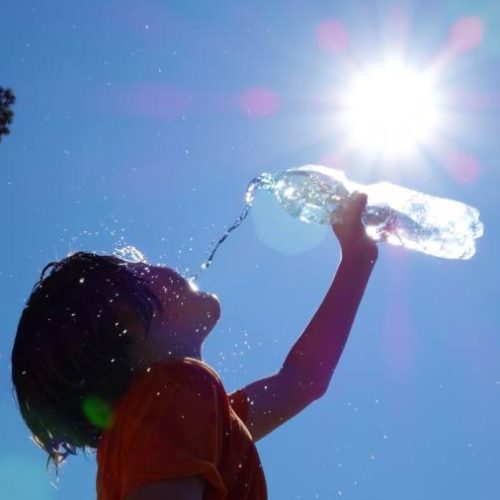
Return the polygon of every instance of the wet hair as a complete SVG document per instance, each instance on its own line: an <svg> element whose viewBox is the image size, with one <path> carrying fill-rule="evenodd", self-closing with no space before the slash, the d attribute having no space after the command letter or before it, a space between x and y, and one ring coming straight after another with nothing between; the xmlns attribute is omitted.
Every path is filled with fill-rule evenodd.
<svg viewBox="0 0 500 500"><path fill-rule="evenodd" d="M69 455L88 448L96 448L103 430L112 426L112 406L128 389L134 378L134 361L131 357L130 347L140 339L146 337L152 318L161 307L158 299L140 278L127 269L127 263L114 257L84 252L78 252L58 262L52 262L45 267L28 300L20 318L12 353L12 379L20 411L37 444L46 451L56 467Z"/></svg>

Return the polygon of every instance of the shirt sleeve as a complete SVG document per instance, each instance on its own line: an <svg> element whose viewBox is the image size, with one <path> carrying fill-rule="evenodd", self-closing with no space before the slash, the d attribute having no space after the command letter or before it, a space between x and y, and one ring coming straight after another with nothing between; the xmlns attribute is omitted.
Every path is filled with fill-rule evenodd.
<svg viewBox="0 0 500 500"><path fill-rule="evenodd" d="M136 487L158 480L177 479L190 476L201 476L205 481L205 488L209 493L206 498L223 499L226 494L226 488L218 469L222 440L225 424L224 409L216 382L207 371L200 367L191 365L165 371L158 374L137 388L136 392L140 397L135 405L129 408L125 453L122 472L122 490L125 496Z"/></svg>

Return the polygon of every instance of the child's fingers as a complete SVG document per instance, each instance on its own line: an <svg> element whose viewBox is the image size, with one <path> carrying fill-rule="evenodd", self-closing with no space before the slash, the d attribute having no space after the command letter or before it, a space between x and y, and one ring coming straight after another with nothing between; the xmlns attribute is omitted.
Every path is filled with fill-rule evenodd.
<svg viewBox="0 0 500 500"><path fill-rule="evenodd" d="M364 210L365 210L367 202L367 196L365 193L353 192L350 198L350 206L348 210L350 213L350 218L353 220L360 220Z"/></svg>
<svg viewBox="0 0 500 500"><path fill-rule="evenodd" d="M362 226L361 218L367 202L367 197L366 193L352 192L344 205L341 209L339 221L332 225L335 233L339 236L338 232L343 232L350 231L354 228Z"/></svg>

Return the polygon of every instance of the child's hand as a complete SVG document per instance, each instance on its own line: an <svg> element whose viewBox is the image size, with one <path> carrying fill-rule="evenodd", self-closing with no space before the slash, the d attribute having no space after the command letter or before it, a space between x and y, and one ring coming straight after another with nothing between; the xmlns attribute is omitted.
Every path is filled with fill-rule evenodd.
<svg viewBox="0 0 500 500"><path fill-rule="evenodd" d="M364 226L361 220L362 214L366 206L367 200L366 194L356 192L350 196L342 213L341 222L333 225L333 230L339 241L343 254L358 252L367 253L376 255L378 250L375 242L367 236Z"/></svg>

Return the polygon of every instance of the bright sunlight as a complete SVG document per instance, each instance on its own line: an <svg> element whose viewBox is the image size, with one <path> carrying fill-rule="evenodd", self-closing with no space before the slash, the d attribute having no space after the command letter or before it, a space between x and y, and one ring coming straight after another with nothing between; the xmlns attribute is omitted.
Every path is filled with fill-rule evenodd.
<svg viewBox="0 0 500 500"><path fill-rule="evenodd" d="M348 134L349 143L353 146L374 151L387 156L398 156L410 153L430 140L433 133L442 125L442 121L435 82L430 72L418 73L398 61L391 61L379 66L370 68L355 74L341 98L342 117L341 125Z"/></svg>

